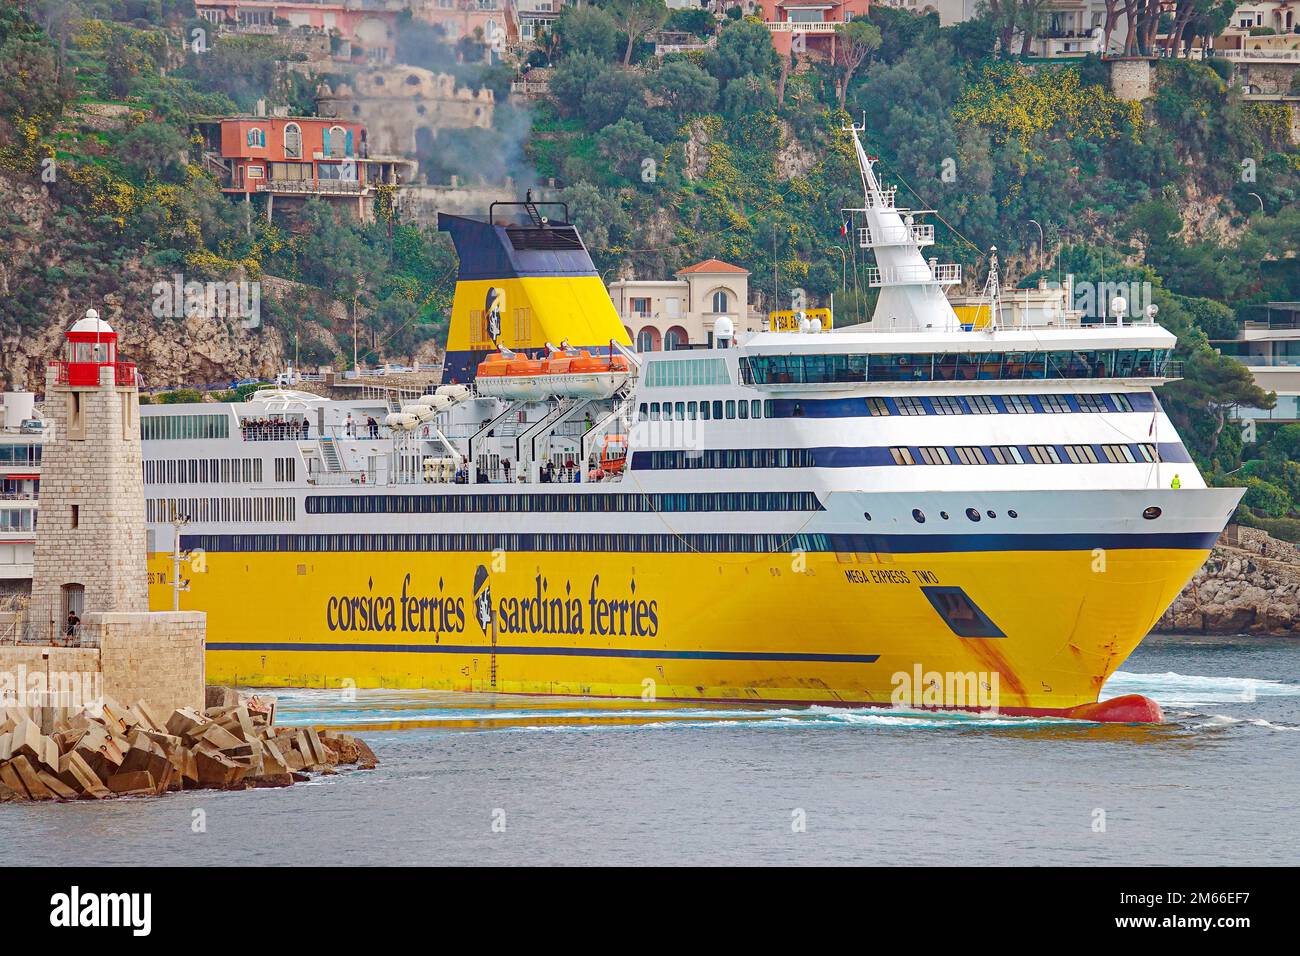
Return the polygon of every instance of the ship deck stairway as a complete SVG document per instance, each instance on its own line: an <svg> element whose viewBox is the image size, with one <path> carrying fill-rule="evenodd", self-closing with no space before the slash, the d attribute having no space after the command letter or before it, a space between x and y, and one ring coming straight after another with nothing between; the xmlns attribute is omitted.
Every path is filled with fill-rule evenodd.
<svg viewBox="0 0 1300 956"><path fill-rule="evenodd" d="M522 467L525 460L529 462L530 472L540 466L541 461L537 452L537 440L547 437L566 419L578 414L592 404L592 400L561 399L554 410L519 434L516 439L516 451L517 459Z"/></svg>
<svg viewBox="0 0 1300 956"><path fill-rule="evenodd" d="M334 438L319 438L322 459L328 472L342 472L342 464Z"/></svg>
<svg viewBox="0 0 1300 956"><path fill-rule="evenodd" d="M502 426L508 418L514 417L521 403L517 402L510 402L497 416L486 423L470 436L468 448L469 476L470 483L476 483L477 473L476 463L479 448L484 439L493 434L495 429Z"/></svg>

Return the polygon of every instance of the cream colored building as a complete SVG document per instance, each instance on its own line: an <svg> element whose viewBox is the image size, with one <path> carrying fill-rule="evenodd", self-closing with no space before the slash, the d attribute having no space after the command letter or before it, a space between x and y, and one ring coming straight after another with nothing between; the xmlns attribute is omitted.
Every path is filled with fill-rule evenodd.
<svg viewBox="0 0 1300 956"><path fill-rule="evenodd" d="M761 330L762 316L749 308L749 270L715 259L709 259L677 271L675 280L619 280L610 285L610 295L637 350L652 351L712 346L714 322L725 316L732 320L737 334Z"/></svg>

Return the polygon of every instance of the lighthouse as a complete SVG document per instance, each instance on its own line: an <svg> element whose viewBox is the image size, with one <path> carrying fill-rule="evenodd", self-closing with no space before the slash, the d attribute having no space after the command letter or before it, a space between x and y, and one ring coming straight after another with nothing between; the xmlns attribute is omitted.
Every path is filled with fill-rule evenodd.
<svg viewBox="0 0 1300 956"><path fill-rule="evenodd" d="M120 361L118 335L92 308L66 332L61 357L48 365L44 406L45 418L54 425L42 448L41 511L37 527L30 620L34 628L46 629L63 638L78 638L77 630L69 628L70 615L85 621L87 614L103 612L142 612L147 610L146 545L136 367L133 363Z"/></svg>

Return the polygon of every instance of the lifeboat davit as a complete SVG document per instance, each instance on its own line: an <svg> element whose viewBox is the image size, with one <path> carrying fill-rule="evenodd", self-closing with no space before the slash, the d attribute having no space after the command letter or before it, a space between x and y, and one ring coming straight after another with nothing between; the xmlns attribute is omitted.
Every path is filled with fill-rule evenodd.
<svg viewBox="0 0 1300 956"><path fill-rule="evenodd" d="M591 399L608 399L626 384L630 371L628 360L620 355L601 357L584 350L574 354L557 352L542 360L533 360L520 356L490 355L478 367L476 383L480 394L517 401L538 401L552 396Z"/></svg>

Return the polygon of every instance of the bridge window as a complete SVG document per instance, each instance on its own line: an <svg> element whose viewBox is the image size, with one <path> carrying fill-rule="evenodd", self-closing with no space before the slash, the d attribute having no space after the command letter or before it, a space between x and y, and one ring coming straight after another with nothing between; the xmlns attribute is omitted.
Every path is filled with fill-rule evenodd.
<svg viewBox="0 0 1300 956"><path fill-rule="evenodd" d="M740 360L744 382L763 385L845 383L868 381L898 382L903 381L1138 378L1164 377L1171 351L1163 349L1123 349L1119 350L1070 350L1031 352L860 354L803 354L743 356Z"/></svg>
<svg viewBox="0 0 1300 956"><path fill-rule="evenodd" d="M652 361L647 365L645 385L649 387L678 387L727 385L731 384L725 360L720 358L682 359Z"/></svg>

